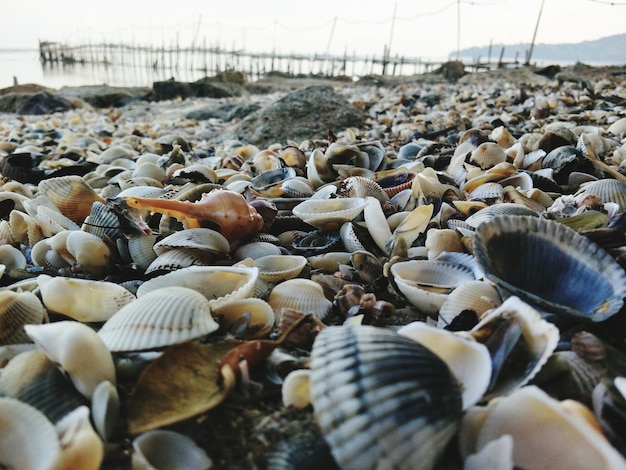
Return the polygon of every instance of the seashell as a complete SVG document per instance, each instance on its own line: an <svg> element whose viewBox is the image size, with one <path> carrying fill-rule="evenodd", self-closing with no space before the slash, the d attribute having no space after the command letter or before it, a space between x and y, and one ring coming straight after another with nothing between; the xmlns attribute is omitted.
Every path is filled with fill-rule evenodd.
<svg viewBox="0 0 626 470"><path fill-rule="evenodd" d="M172 249L181 248L200 251L220 255L227 255L230 250L230 245L227 239L217 231L206 228L192 228L178 231L166 237L154 244L153 248L157 255L162 255L167 251Z"/></svg>
<svg viewBox="0 0 626 470"><path fill-rule="evenodd" d="M12 210L9 215L9 222L12 238L18 243L33 247L37 242L43 238L43 233L41 229L34 218L23 212L16 210Z"/></svg>
<svg viewBox="0 0 626 470"><path fill-rule="evenodd" d="M386 247L386 250L389 254L394 243L396 243L400 238L405 245L409 248L417 238L424 232L425 232L432 217L434 208L432 204L419 206L409 213L409 214L396 228L392 233L392 236L389 240Z"/></svg>
<svg viewBox="0 0 626 470"><path fill-rule="evenodd" d="M506 434L489 442L478 452L470 455L464 460L464 470L478 470L487 468L500 469L514 469L513 456L513 439L510 435Z"/></svg>
<svg viewBox="0 0 626 470"><path fill-rule="evenodd" d="M316 148L309 155L306 166L306 172L308 180L312 187L316 189L324 185L328 181L330 181L335 178L326 165L326 157L322 151L318 148Z"/></svg>
<svg viewBox="0 0 626 470"><path fill-rule="evenodd" d="M332 273L337 271L339 269L339 265L345 265L351 262L351 253L345 252L328 252L323 254L311 256L308 258L308 262L313 269Z"/></svg>
<svg viewBox="0 0 626 470"><path fill-rule="evenodd" d="M31 342L24 330L24 325L31 324L42 324L47 317L46 312L41 302L37 296L30 292L15 292L8 290L0 291L0 344L5 345Z"/></svg>
<svg viewBox="0 0 626 470"><path fill-rule="evenodd" d="M559 332L555 325L544 320L536 310L516 297L509 297L497 308L487 312L476 326L468 333L477 341L486 345L490 352L492 361L491 376L488 392L482 399L488 400L492 397L504 395L524 385L534 377L545 364L556 348L559 338Z"/></svg>
<svg viewBox="0 0 626 470"><path fill-rule="evenodd" d="M280 150L279 154L280 158L284 161L287 166L293 168L304 169L306 165L306 156L303 151L292 145L290 145Z"/></svg>
<svg viewBox="0 0 626 470"><path fill-rule="evenodd" d="M451 292L440 308L437 323L437 327L444 328L452 323L454 319L463 311L468 310L474 312L479 319L483 313L500 305L501 301L497 291L492 285L486 282L477 280L464 283Z"/></svg>
<svg viewBox="0 0 626 470"><path fill-rule="evenodd" d="M498 202L502 201L503 193L503 187L499 183L489 182L490 183L485 183L478 186L470 193L468 194L467 199L470 200L484 200L489 201Z"/></svg>
<svg viewBox="0 0 626 470"><path fill-rule="evenodd" d="M306 369L299 369L291 372L286 376L281 388L281 393L283 405L286 407L292 407L300 409L305 408L311 404L310 385L310 370Z"/></svg>
<svg viewBox="0 0 626 470"><path fill-rule="evenodd" d="M252 157L251 161L252 167L254 172L258 174L269 171L281 168L281 162L277 152L269 149L265 149L260 151Z"/></svg>
<svg viewBox="0 0 626 470"><path fill-rule="evenodd" d="M393 169L375 173L372 180L380 186L388 197L392 197L404 190L412 188L417 174L416 172L399 169Z"/></svg>
<svg viewBox="0 0 626 470"><path fill-rule="evenodd" d="M247 316L246 328L242 336L245 338L260 338L266 336L271 330L275 324L275 315L271 306L265 301L259 298L247 298L230 301L213 310L213 315L220 319L219 323L225 331L230 331L233 325L240 321Z"/></svg>
<svg viewBox="0 0 626 470"><path fill-rule="evenodd" d="M176 248L167 250L153 260L146 269L145 273L149 275L161 274L192 266L202 266L211 265L215 259L215 255L211 253L194 249L180 248Z"/></svg>
<svg viewBox="0 0 626 470"><path fill-rule="evenodd" d="M323 155L326 161L326 167L329 169L333 169L334 165L348 165L359 168L369 169L370 165L369 153L361 150L358 146L336 142L330 144Z"/></svg>
<svg viewBox="0 0 626 470"><path fill-rule="evenodd" d="M552 398L536 386L527 386L519 389L508 397L503 398L488 408L476 439L476 450L480 450L488 443L504 435L510 435L513 439L513 460L516 468L540 468L548 463L551 468L565 469L574 468L624 468L626 464L623 458L594 427L577 413L569 412L563 403ZM564 452L554 444L555 435L560 439L565 438L568 443L569 452Z"/></svg>
<svg viewBox="0 0 626 470"><path fill-rule="evenodd" d="M367 152L369 159L369 163L368 168L373 171L377 171L382 169L385 165L385 161L386 155L384 147L380 141L376 140L376 141L361 142L356 145L362 151Z"/></svg>
<svg viewBox="0 0 626 470"><path fill-rule="evenodd" d="M269 282L278 282L293 278L299 275L307 263L307 259L303 256L295 255L268 255L256 259L254 263L259 269L259 278Z"/></svg>
<svg viewBox="0 0 626 470"><path fill-rule="evenodd" d="M79 230L80 228L78 225L66 217L57 210L40 204L37 208L37 212L34 219L41 229L42 232L45 237L49 237L63 230Z"/></svg>
<svg viewBox="0 0 626 470"><path fill-rule="evenodd" d="M497 127L490 133L489 138L493 141L497 143L501 148L505 149L509 148L516 143L516 140L504 126Z"/></svg>
<svg viewBox="0 0 626 470"><path fill-rule="evenodd" d="M199 228L203 222L214 224L222 235L231 242L248 238L261 230L264 222L262 217L253 207L248 204L241 194L227 190L215 190L203 195L199 201L194 203L185 201L132 197L126 198L128 205L137 209L155 211L175 218L184 224L186 228Z"/></svg>
<svg viewBox="0 0 626 470"><path fill-rule="evenodd" d="M622 212L626 211L626 183L612 179L601 179L583 185L575 194L576 197L582 194L591 194L599 196L602 203L614 202L619 204L621 213Z"/></svg>
<svg viewBox="0 0 626 470"><path fill-rule="evenodd" d="M410 303L428 315L436 315L449 293L461 284L475 279L471 270L465 266L446 262L425 260L411 260L394 263L391 267L389 274L400 293L404 295Z"/></svg>
<svg viewBox="0 0 626 470"><path fill-rule="evenodd" d="M483 170L491 168L497 164L506 161L506 155L502 147L500 147L497 143L491 142L483 142L472 151L469 162L478 166Z"/></svg>
<svg viewBox="0 0 626 470"><path fill-rule="evenodd" d="M614 314L622 307L626 291L626 273L604 250L590 240L564 225L545 219L525 216L515 217L500 216L492 219L490 223L480 225L475 233L473 249L476 259L488 278L494 282L503 292L516 295L537 307L551 312L582 317L595 321L602 321Z"/></svg>
<svg viewBox="0 0 626 470"><path fill-rule="evenodd" d="M254 260L269 255L279 255L282 253L280 247L270 242L261 242L257 241L245 244L236 249L234 253L234 259L239 260L249 258Z"/></svg>
<svg viewBox="0 0 626 470"><path fill-rule="evenodd" d="M66 249L74 258L77 264L95 276L103 276L108 267L111 256L110 250L107 244L99 237L90 233L78 230L74 230L69 233L66 240Z"/></svg>
<svg viewBox="0 0 626 470"><path fill-rule="evenodd" d="M118 420L120 409L120 400L117 389L113 383L105 380L100 383L95 389L92 397L91 412L92 419L95 429L104 441L108 441L112 434Z"/></svg>
<svg viewBox="0 0 626 470"><path fill-rule="evenodd" d="M383 466L389 468L434 468L460 423L462 411L461 393L456 380L445 363L425 347L414 341L387 330L366 326L351 327L328 327L317 334L311 356L311 396L316 419L337 463L344 468L374 469Z"/></svg>
<svg viewBox="0 0 626 470"><path fill-rule="evenodd" d="M108 320L98 332L99 337L111 351L134 351L154 349L179 343L207 335L218 329L219 326L212 316L210 303L206 297L190 288L175 286L168 286L145 294L123 307Z"/></svg>
<svg viewBox="0 0 626 470"><path fill-rule="evenodd" d="M86 406L81 406L71 412L56 423L55 427L62 449L56 468L79 468L87 470L96 470L100 469L104 456L104 446L101 440L92 427L89 418L89 408Z"/></svg>
<svg viewBox="0 0 626 470"><path fill-rule="evenodd" d="M426 239L425 246L428 251L428 259L431 260L435 258L443 252L463 252L463 247L461 243L461 238L459 234L456 230L446 229L428 229Z"/></svg>
<svg viewBox="0 0 626 470"><path fill-rule="evenodd" d="M137 470L205 470L212 467L212 461L200 447L189 437L180 433L168 430L159 429L145 432L133 439L132 469Z"/></svg>
<svg viewBox="0 0 626 470"><path fill-rule="evenodd" d="M84 181L80 176L72 175L45 179L38 186L38 193L46 196L59 210L66 217L78 224L82 223L89 215L91 211L92 204L97 201L103 203L107 202L101 197L88 185Z"/></svg>
<svg viewBox="0 0 626 470"><path fill-rule="evenodd" d="M81 228L84 231L97 236L102 239L107 238L114 240L123 237L122 225L118 216L114 209L107 204L96 201L92 204L89 216L85 219Z"/></svg>
<svg viewBox="0 0 626 470"><path fill-rule="evenodd" d="M373 197L377 199L382 203L390 200L388 195L378 183L371 179L360 176L353 176L343 179L340 183L337 189L337 194L342 197L353 198L362 198Z"/></svg>
<svg viewBox="0 0 626 470"><path fill-rule="evenodd" d="M392 233L387 222L386 218L380 203L377 199L369 195L366 199L366 204L364 210L364 219L369 233L380 250L385 251L387 243L391 237Z"/></svg>
<svg viewBox="0 0 626 470"><path fill-rule="evenodd" d="M39 288L43 303L48 310L67 316L82 322L96 322L105 321L125 305L134 300L135 296L123 287L112 282L60 277L52 277L41 273L37 278L37 284Z"/></svg>
<svg viewBox="0 0 626 470"><path fill-rule="evenodd" d="M145 270L157 257L157 253L155 252L153 247L159 236L156 234L134 233L128 239L128 250L133 262L141 269Z"/></svg>
<svg viewBox="0 0 626 470"><path fill-rule="evenodd" d="M340 248L341 244L341 236L336 232L331 232L319 230L314 230L307 233L301 233L292 241L290 246L294 252L307 257L332 251Z"/></svg>
<svg viewBox="0 0 626 470"><path fill-rule="evenodd" d="M138 288L137 293L138 298L151 292L169 286L177 286L186 287L198 291L208 299L212 309L214 309L232 300L250 297L254 291L255 284L258 278L258 268L245 266L192 266L155 277L145 282Z"/></svg>
<svg viewBox="0 0 626 470"><path fill-rule="evenodd" d="M192 164L172 172L172 178L180 178L190 180L197 183L217 183L219 178L216 171L205 165L199 164ZM154 178L158 180L162 180L163 176L160 178Z"/></svg>
<svg viewBox="0 0 626 470"><path fill-rule="evenodd" d="M61 446L54 425L37 409L16 399L7 397L0 397L0 408L2 438L0 442L0 465L6 468L18 468L26 470L33 470L54 468L61 452Z"/></svg>
<svg viewBox="0 0 626 470"><path fill-rule="evenodd" d="M61 321L52 323L37 325L25 325L24 328L29 337L44 351L49 358L68 374L77 390L90 399L96 388L103 380L116 384L115 369L111 354L95 331L82 323L71 321Z"/></svg>
<svg viewBox="0 0 626 470"><path fill-rule="evenodd" d="M332 306L332 302L325 297L322 286L313 280L298 278L284 281L276 285L271 291L266 301L272 306L278 323L282 320L282 308L292 309L304 313L314 313L318 319L323 320L330 313Z"/></svg>
<svg viewBox="0 0 626 470"><path fill-rule="evenodd" d="M626 132L626 117L625 119L624 117L619 119L614 122L607 128L607 132L614 135L619 136L623 136Z"/></svg>
<svg viewBox="0 0 626 470"><path fill-rule="evenodd" d="M495 204L480 210L466 219L465 222L470 226L476 229L486 222L491 222L496 216L526 216L539 217L537 212L520 204L510 203L504 203L502 204Z"/></svg>
<svg viewBox="0 0 626 470"><path fill-rule="evenodd" d="M263 172L252 179L250 187L255 195L265 197L281 197L284 193L281 185L288 180L294 178L296 175L295 169L288 167L285 168L279 168Z"/></svg>
<svg viewBox="0 0 626 470"><path fill-rule="evenodd" d="M26 258L22 252L18 249L11 245L0 245L0 264L5 266L6 273L10 273L14 269L25 269L27 264Z"/></svg>
<svg viewBox="0 0 626 470"><path fill-rule="evenodd" d="M599 228L604 228L608 226L609 218L607 214L594 210L588 210L584 212L573 216L555 219L556 222L563 224L578 232L582 232Z"/></svg>
<svg viewBox="0 0 626 470"><path fill-rule="evenodd" d="M360 214L364 210L366 203L365 198L338 198L334 199L311 199L300 203L292 209L293 214L306 223L321 230L325 230L330 231L339 229L343 224L352 220Z"/></svg>
<svg viewBox="0 0 626 470"><path fill-rule="evenodd" d="M486 391L489 385L491 374L491 356L486 346L473 340L435 327L422 322L412 322L398 329L397 334L413 340L426 347L444 361L459 382L462 392L463 410L466 410L478 402Z"/></svg>

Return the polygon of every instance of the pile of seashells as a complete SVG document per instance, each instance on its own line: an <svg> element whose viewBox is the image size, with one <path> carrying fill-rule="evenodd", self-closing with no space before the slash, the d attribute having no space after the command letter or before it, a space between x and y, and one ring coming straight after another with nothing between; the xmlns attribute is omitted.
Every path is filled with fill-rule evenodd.
<svg viewBox="0 0 626 470"><path fill-rule="evenodd" d="M0 296L0 467L25 469L100 468L115 465L137 468L210 468L213 458L188 435L168 429L170 425L201 417L249 387L272 367L285 406L311 413L339 468L545 468L626 469L626 372L625 347L626 247L626 87L608 77L589 85L573 82L528 86L503 81L458 85L405 85L392 89L353 87L342 91L370 113L369 125L302 142L282 142L262 148L243 142L206 143L199 122L158 117L160 109L181 103L156 103L146 115L137 104L105 113L82 110L38 118L3 115L0 125L0 266L2 273Z"/></svg>

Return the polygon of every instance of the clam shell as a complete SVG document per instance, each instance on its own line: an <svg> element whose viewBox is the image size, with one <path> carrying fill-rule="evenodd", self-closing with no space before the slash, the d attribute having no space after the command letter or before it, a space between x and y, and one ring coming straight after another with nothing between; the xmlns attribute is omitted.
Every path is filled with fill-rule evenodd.
<svg viewBox="0 0 626 470"><path fill-rule="evenodd" d="M11 245L0 245L0 264L5 266L5 269L7 273L14 269L25 269L27 265L27 260L23 253L17 248Z"/></svg>
<svg viewBox="0 0 626 470"><path fill-rule="evenodd" d="M292 209L293 214L306 223L322 230L336 230L343 224L352 220L356 217L364 210L366 202L365 198L336 198L334 199L313 199L307 200L299 204Z"/></svg>
<svg viewBox="0 0 626 470"><path fill-rule="evenodd" d="M97 334L111 351L133 351L154 349L186 341L207 335L216 330L219 326L212 316L210 303L202 294L189 288L176 286L168 286L148 293L123 307L104 324Z"/></svg>
<svg viewBox="0 0 626 470"><path fill-rule="evenodd" d="M19 293L8 290L0 291L0 344L3 345L25 343L31 341L24 330L24 325L31 324L41 324L47 316L44 308L41 302L37 296L30 292L21 292Z"/></svg>
<svg viewBox="0 0 626 470"><path fill-rule="evenodd" d="M112 282L60 277L53 277L42 274L37 277L37 282L44 305L47 309L67 316L83 322L97 322L107 320L122 307L135 299L134 295L124 288Z"/></svg>
<svg viewBox="0 0 626 470"><path fill-rule="evenodd" d="M284 407L293 407L301 409L305 408L311 404L310 387L310 370L306 369L299 369L291 372L286 376L282 385L281 390L282 399Z"/></svg>
<svg viewBox="0 0 626 470"><path fill-rule="evenodd" d="M192 266L187 268L183 268L151 279L143 283L137 290L137 298L155 290L170 286L188 287L201 293L208 299L212 308L216 308L232 300L249 297L253 294L258 275L258 268L245 266Z"/></svg>
<svg viewBox="0 0 626 470"><path fill-rule="evenodd" d="M16 210L12 210L9 215L9 222L12 238L18 243L32 247L40 240L43 238L43 233L40 226L39 226L34 218L23 212Z"/></svg>
<svg viewBox="0 0 626 470"><path fill-rule="evenodd" d="M434 467L459 426L462 410L461 392L455 378L443 361L424 346L390 331L369 326L333 327L322 330L316 337L311 356L311 395L316 419L337 463L343 468L373 469L378 468L406 468L429 469Z"/></svg>
<svg viewBox="0 0 626 470"><path fill-rule="evenodd" d="M269 294L267 301L272 307L276 316L278 323L282 317L282 308L289 308L304 313L313 313L320 319L325 318L332 308L332 302L325 298L322 286L316 282L308 279L297 278L284 281L274 287Z"/></svg>
<svg viewBox="0 0 626 470"><path fill-rule="evenodd" d="M255 259L255 264L259 269L259 278L271 282L278 282L293 278L299 275L307 263L307 259L303 256L295 255L268 255Z"/></svg>
<svg viewBox="0 0 626 470"><path fill-rule="evenodd" d="M478 166L482 169L487 169L492 167L499 163L506 162L506 155L503 149L498 144L491 142L484 142L471 152L469 162Z"/></svg>
<svg viewBox="0 0 626 470"><path fill-rule="evenodd" d="M79 230L80 227L70 219L66 217L57 210L40 204L37 209L35 220L41 229L44 236L49 237L63 230Z"/></svg>
<svg viewBox="0 0 626 470"><path fill-rule="evenodd" d="M49 358L69 375L77 390L87 397L91 398L97 386L105 379L114 384L116 383L115 370L111 354L101 339L95 331L82 323L71 321L62 321L39 325L25 325L26 332L33 341L41 347Z"/></svg>
<svg viewBox="0 0 626 470"><path fill-rule="evenodd" d="M56 468L63 468L100 469L104 457L104 446L102 441L91 425L89 413L89 408L86 406L80 406L61 419L55 424L55 428L62 446L62 451Z"/></svg>
<svg viewBox="0 0 626 470"><path fill-rule="evenodd" d="M153 249L159 256L171 249L180 248L191 249L224 255L228 254L230 250L230 245L227 239L217 231L206 228L194 228L177 231L154 244Z"/></svg>
<svg viewBox="0 0 626 470"><path fill-rule="evenodd" d="M270 255L281 255L281 248L274 243L257 241L245 244L236 249L234 253L234 259L241 260L248 258L255 260L255 259Z"/></svg>
<svg viewBox="0 0 626 470"><path fill-rule="evenodd" d="M42 413L33 407L16 399L5 397L0 397L0 429L3 437L0 441L0 465L6 468L20 468L26 470L33 470L54 468L61 451L61 446L54 426Z"/></svg>
<svg viewBox="0 0 626 470"><path fill-rule="evenodd" d="M89 216L85 220L82 226L82 230L102 238L107 237L113 240L120 238L123 234L120 221L117 215L109 205L96 201L92 205Z"/></svg>
<svg viewBox="0 0 626 470"><path fill-rule="evenodd" d="M519 296L536 307L552 312L573 315L601 322L620 310L626 295L626 274L621 266L607 253L592 241L569 228L556 222L536 217L511 217L501 216L479 226L475 234L473 249L476 259L488 278L494 282L504 292Z"/></svg>
<svg viewBox="0 0 626 470"><path fill-rule="evenodd" d="M437 327L443 328L449 325L462 311L467 310L474 311L479 319L484 312L500 305L501 301L498 293L495 287L486 282L476 280L467 282L461 285L451 292L440 308L438 318Z"/></svg>
<svg viewBox="0 0 626 470"><path fill-rule="evenodd" d="M381 202L386 202L390 200L388 195L379 184L371 179L360 176L352 176L342 180L337 190L337 194L343 197L353 198L356 197L360 198L373 197L377 199Z"/></svg>
<svg viewBox="0 0 626 470"><path fill-rule="evenodd" d="M575 193L576 196L583 194L593 194L599 196L602 203L614 202L619 204L621 213L626 210L626 183L612 179L601 179L601 180L590 182L582 186L580 190Z"/></svg>
<svg viewBox="0 0 626 470"><path fill-rule="evenodd" d="M157 254L154 250L153 247L158 238L158 234L133 233L128 239L128 252L133 262L136 263L139 268L145 270L157 258Z"/></svg>
<svg viewBox="0 0 626 470"><path fill-rule="evenodd" d="M79 176L73 175L45 179L38 186L39 194L45 195L59 210L65 216L76 223L81 223L90 215L92 204L97 201L103 203L107 202L101 197Z"/></svg>
<svg viewBox="0 0 626 470"><path fill-rule="evenodd" d="M102 276L108 268L111 253L107 244L99 237L90 233L78 230L74 230L69 233L66 240L66 249L74 258L79 265L95 276Z"/></svg>
<svg viewBox="0 0 626 470"><path fill-rule="evenodd" d="M215 255L206 251L202 251L195 249L177 248L165 251L154 259L146 269L144 273L151 275L159 273L169 272L192 266L201 266L210 265L215 259Z"/></svg>
<svg viewBox="0 0 626 470"><path fill-rule="evenodd" d="M537 212L520 204L510 203L505 203L503 204L495 204L480 210L466 219L465 222L473 228L477 228L483 223L491 221L494 217L507 215L508 216L531 216L538 217Z"/></svg>
<svg viewBox="0 0 626 470"><path fill-rule="evenodd" d="M468 268L462 265L438 261L422 260L411 260L393 264L390 269L390 273L398 289L407 299L413 305L429 315L436 315L450 292L461 284L475 279L473 272Z"/></svg>
<svg viewBox="0 0 626 470"><path fill-rule="evenodd" d="M250 187L256 195L264 197L279 197L284 194L282 187L283 183L290 179L296 177L295 169L288 167L264 171L252 179Z"/></svg>
<svg viewBox="0 0 626 470"><path fill-rule="evenodd" d="M425 346L444 361L461 385L463 401L463 409L466 410L478 402L487 390L491 375L491 359L488 349L483 345L470 338L464 337L445 330L440 329L422 322L412 322L400 328L397 333L402 336L409 338Z"/></svg>
<svg viewBox="0 0 626 470"><path fill-rule="evenodd" d="M234 300L224 304L213 310L213 314L220 319L220 325L228 332L231 326L242 319L243 315L249 315L249 321L243 336L247 338L259 338L267 335L275 324L275 315L271 306L265 301L259 298L247 298Z"/></svg>
<svg viewBox="0 0 626 470"><path fill-rule="evenodd" d="M134 470L205 470L212 467L212 461L200 447L188 436L172 431L160 429L146 432L140 435L133 440L132 466Z"/></svg>

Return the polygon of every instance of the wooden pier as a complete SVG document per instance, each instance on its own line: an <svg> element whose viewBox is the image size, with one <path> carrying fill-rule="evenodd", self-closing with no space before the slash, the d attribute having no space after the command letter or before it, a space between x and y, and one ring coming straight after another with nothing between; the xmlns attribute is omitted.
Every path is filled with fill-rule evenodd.
<svg viewBox="0 0 626 470"><path fill-rule="evenodd" d="M385 75L396 76L429 73L441 66L443 62L426 61L421 59L397 56L367 56L345 53L341 56L322 54L314 54L310 55L278 52L256 53L206 45L189 47L171 46L144 46L107 43L85 44L72 46L56 42L40 41L39 45L40 59L43 67L60 67L85 66L142 70L150 71L152 76L182 79L193 77L211 76L224 71L236 71L243 72L251 82L269 73L281 73L293 76L360 77L367 75ZM482 62L478 60L464 66L477 71L505 66L501 59L497 62Z"/></svg>

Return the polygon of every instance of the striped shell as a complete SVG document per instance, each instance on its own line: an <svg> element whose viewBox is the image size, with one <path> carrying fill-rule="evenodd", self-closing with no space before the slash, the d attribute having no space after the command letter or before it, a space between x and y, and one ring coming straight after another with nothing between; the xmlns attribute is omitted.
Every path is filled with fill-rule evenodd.
<svg viewBox="0 0 626 470"><path fill-rule="evenodd" d="M575 195L586 194L593 194L599 196L602 203L614 202L618 203L620 207L620 212L626 211L626 183L612 179L602 179L600 180L591 182L584 185L581 188Z"/></svg>
<svg viewBox="0 0 626 470"><path fill-rule="evenodd" d="M207 298L212 308L216 308L232 300L249 297L253 294L255 285L258 278L258 268L245 266L192 266L187 268L183 268L151 279L143 283L137 290L138 298L155 290L170 286L188 287L199 292Z"/></svg>
<svg viewBox="0 0 626 470"><path fill-rule="evenodd" d="M264 280L271 282L278 282L293 278L299 275L307 263L307 257L296 255L268 255L255 259L255 264L259 269L259 277Z"/></svg>
<svg viewBox="0 0 626 470"><path fill-rule="evenodd" d="M434 467L460 424L462 409L461 393L457 381L443 361L424 346L390 331L369 326L347 327L333 327L325 328L316 338L311 355L311 395L315 416L336 461L343 468L373 469L378 468L397 468L430 469Z"/></svg>
<svg viewBox="0 0 626 470"><path fill-rule="evenodd" d="M593 321L602 321L619 311L626 296L626 274L621 266L604 250L588 238L561 224L547 219L526 216L514 217L501 216L479 226L475 234L473 249L476 259L488 278L507 294L517 295L538 308L552 312L584 317Z"/></svg>
<svg viewBox="0 0 626 470"><path fill-rule="evenodd" d="M24 332L24 325L31 324L41 324L47 316L46 312L41 302L37 296L31 292L24 292L18 293L8 290L0 291L0 345L16 344L30 342L28 335Z"/></svg>
<svg viewBox="0 0 626 470"><path fill-rule="evenodd" d="M282 308L289 308L304 313L314 313L319 319L323 319L330 311L332 307L332 303L325 296L322 286L314 281L307 279L298 278L284 281L274 287L270 293L267 301L272 307L279 323L282 316Z"/></svg>
<svg viewBox="0 0 626 470"><path fill-rule="evenodd" d="M77 223L81 223L90 215L92 204L97 201L103 203L107 202L95 192L80 176L72 175L45 179L38 186L39 193L45 195L59 210L64 215L71 220Z"/></svg>
<svg viewBox="0 0 626 470"><path fill-rule="evenodd" d="M477 228L483 223L491 221L494 217L502 215L513 216L531 216L538 217L537 212L520 204L508 203L504 203L500 204L495 204L480 210L469 217L464 221L473 228Z"/></svg>
<svg viewBox="0 0 626 470"><path fill-rule="evenodd" d="M177 231L173 233L154 244L153 250L159 255L171 249L180 248L191 249L225 255L230 251L230 245L227 239L217 231L206 228L194 228Z"/></svg>
<svg viewBox="0 0 626 470"><path fill-rule="evenodd" d="M186 341L207 335L216 330L219 326L212 316L210 303L203 295L191 289L177 286L170 286L161 288L139 297L121 309L103 325L98 334L111 351L133 351L154 349Z"/></svg>

